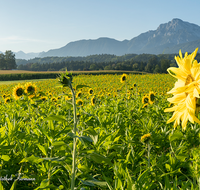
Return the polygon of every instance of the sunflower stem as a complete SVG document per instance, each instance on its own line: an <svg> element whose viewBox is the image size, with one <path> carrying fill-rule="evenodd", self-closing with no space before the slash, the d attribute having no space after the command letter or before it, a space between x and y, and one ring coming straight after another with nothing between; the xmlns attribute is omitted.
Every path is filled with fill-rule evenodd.
<svg viewBox="0 0 200 190"><path fill-rule="evenodd" d="M147 153L148 159L148 168L150 168L150 148L151 150L149 139L148 141L148 145L147 143L148 149Z"/></svg>
<svg viewBox="0 0 200 190"><path fill-rule="evenodd" d="M72 160L72 171L71 186L71 190L74 190L75 185L75 181L76 165L76 146L77 138L75 138L77 137L73 138L73 145ZM73 106L74 120L74 126L73 130L75 136L76 135L77 127L77 120L76 105L76 100L75 93L71 84L70 82L70 87L72 94L72 102Z"/></svg>

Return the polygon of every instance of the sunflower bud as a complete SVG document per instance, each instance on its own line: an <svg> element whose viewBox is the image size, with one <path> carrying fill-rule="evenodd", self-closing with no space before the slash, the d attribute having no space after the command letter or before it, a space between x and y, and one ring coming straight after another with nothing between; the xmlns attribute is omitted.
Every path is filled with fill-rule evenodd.
<svg viewBox="0 0 200 190"><path fill-rule="evenodd" d="M64 73L60 73L62 74L58 77L58 81L64 86L62 87L65 87L67 86L71 88L72 78L73 80L72 75L73 74L70 74L66 71L65 75Z"/></svg>

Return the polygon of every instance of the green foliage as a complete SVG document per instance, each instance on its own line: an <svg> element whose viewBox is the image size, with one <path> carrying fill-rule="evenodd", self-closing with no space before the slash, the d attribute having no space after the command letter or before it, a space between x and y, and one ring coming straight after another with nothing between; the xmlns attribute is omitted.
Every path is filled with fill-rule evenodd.
<svg viewBox="0 0 200 190"><path fill-rule="evenodd" d="M6 54L1 53L0 56L0 69L5 69L7 70L16 69L17 67L15 59L15 55L12 51L8 50L4 53Z"/></svg>
<svg viewBox="0 0 200 190"><path fill-rule="evenodd" d="M100 55L94 55L83 57L55 57L35 58L27 61L25 60L17 60L18 68L20 70L43 71L57 71L61 70L65 71L66 69L70 71L78 71L101 70L117 70L136 71L140 71L152 73L166 73L166 69L172 64L172 65L176 66L174 59L175 54L159 54L161 55L143 54L138 55L136 54L126 54L122 56L119 56L104 54Z"/></svg>
<svg viewBox="0 0 200 190"><path fill-rule="evenodd" d="M77 107L77 112L80 113L76 123L77 131L72 130L74 126L74 108L69 100L66 101L63 94L54 104L49 97L46 101L41 101L39 96L32 99L27 97L5 104L1 100L0 109L0 176L3 177L12 178L12 180L0 180L0 189L70 189L70 185L72 177L73 143L76 138L76 159L75 188L80 189L109 190L156 189L198 189L200 186L199 181L200 173L199 126L196 124L188 124L187 131L182 131L179 125L175 131L172 124L167 125L166 122L170 117L172 113L164 113L164 109L169 106L165 96L156 95L154 103L143 108L142 100L142 96L134 93L126 102L126 96L119 91L119 97L115 98L108 96L98 97L99 101L94 106L90 105L89 100L85 98L85 106ZM148 145L141 141L141 137L148 133L152 134L149 143L151 147L150 160L148 156ZM90 86L85 85L78 85L73 88L79 91ZM90 83L94 82L90 79Z"/></svg>

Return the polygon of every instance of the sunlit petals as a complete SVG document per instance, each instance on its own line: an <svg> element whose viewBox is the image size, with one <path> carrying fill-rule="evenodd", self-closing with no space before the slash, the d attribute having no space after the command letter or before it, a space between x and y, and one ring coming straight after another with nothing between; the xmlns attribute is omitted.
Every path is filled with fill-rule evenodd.
<svg viewBox="0 0 200 190"><path fill-rule="evenodd" d="M188 75L188 74L189 73L185 72L179 68L173 67L171 67L167 69L168 73L172 76L183 81L185 81Z"/></svg>
<svg viewBox="0 0 200 190"><path fill-rule="evenodd" d="M197 53L198 47L192 54L188 55L187 51L184 56L184 59L182 56L181 49L179 52L179 56L175 57L175 59L179 67L180 68L175 68L171 67L167 70L169 74L178 79L179 80L175 83L175 87L168 92L168 94L172 94L175 95L171 98L167 98L169 102L175 104L175 106L171 108L168 108L163 111L167 112L171 112L174 111L172 117L166 122L169 123L174 121L174 127L175 127L180 124L180 120L181 121L182 129L185 130L187 125L188 120L192 123L196 122L200 124L200 120L195 116L196 109L197 99L200 98L200 64L198 64L196 60L194 60L195 57Z"/></svg>
<svg viewBox="0 0 200 190"><path fill-rule="evenodd" d="M180 103L184 101L185 101L186 95L184 92L183 93L175 95L174 97L166 99L168 100L168 101L175 104Z"/></svg>

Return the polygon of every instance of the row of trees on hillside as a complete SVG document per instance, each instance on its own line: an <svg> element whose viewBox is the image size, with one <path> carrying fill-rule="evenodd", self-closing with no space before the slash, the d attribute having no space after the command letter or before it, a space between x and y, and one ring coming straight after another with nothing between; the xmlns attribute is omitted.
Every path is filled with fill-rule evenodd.
<svg viewBox="0 0 200 190"><path fill-rule="evenodd" d="M7 70L16 69L17 67L17 65L15 59L15 55L12 51L8 50L4 53L6 54L0 53L0 69L3 70Z"/></svg>
<svg viewBox="0 0 200 190"><path fill-rule="evenodd" d="M84 61L66 61L51 63L28 63L23 65L23 64L19 65L18 68L20 70L41 71L57 71L61 70L76 71L98 70L119 70L134 71L138 71L152 73L167 73L167 69L171 66L177 66L176 63L168 59L161 59L161 60L156 56L152 56L147 62L143 61L136 61L133 59L128 60L120 62L97 62L99 63Z"/></svg>

